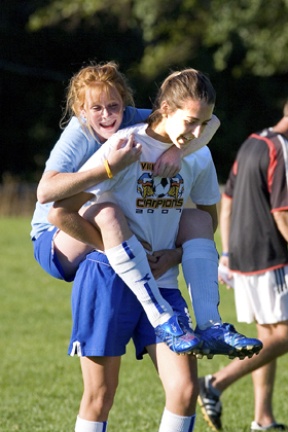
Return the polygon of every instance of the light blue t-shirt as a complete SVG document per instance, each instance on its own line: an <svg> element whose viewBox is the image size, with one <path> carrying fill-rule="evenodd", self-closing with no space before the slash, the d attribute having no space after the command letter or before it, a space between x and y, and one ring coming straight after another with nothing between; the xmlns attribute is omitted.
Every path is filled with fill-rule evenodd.
<svg viewBox="0 0 288 432"><path fill-rule="evenodd" d="M91 135L87 127L85 130L76 117L72 118L52 150L45 166L45 171L51 170L66 173L70 173L77 172L84 163L100 148L101 144L96 137ZM46 218L53 203L41 204L37 202L33 217L31 224L32 225L31 238L37 237L52 226ZM122 123L120 129L145 121L151 112L151 110L145 109L139 109L127 106L125 109Z"/></svg>

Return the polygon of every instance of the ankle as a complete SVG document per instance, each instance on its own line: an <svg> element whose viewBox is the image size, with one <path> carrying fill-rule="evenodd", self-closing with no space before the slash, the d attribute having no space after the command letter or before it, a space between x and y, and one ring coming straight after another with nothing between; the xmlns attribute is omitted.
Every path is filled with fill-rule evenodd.
<svg viewBox="0 0 288 432"><path fill-rule="evenodd" d="M207 377L206 384L209 388L209 389L215 396L219 397L221 394L221 390L217 388L216 377L215 377L212 375L208 375Z"/></svg>

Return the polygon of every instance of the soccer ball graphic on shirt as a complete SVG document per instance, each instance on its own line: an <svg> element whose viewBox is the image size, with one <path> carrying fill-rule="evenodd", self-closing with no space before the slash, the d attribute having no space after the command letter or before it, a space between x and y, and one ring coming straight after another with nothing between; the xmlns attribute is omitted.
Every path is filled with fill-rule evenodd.
<svg viewBox="0 0 288 432"><path fill-rule="evenodd" d="M155 197L160 198L166 197L170 189L170 180L171 179L155 177L153 187L154 195Z"/></svg>
<svg viewBox="0 0 288 432"><path fill-rule="evenodd" d="M137 182L137 191L144 199L148 198L161 199L165 197L167 198L176 199L182 197L184 190L184 184L182 176L178 174L171 178L154 177L149 173L143 173L139 178Z"/></svg>

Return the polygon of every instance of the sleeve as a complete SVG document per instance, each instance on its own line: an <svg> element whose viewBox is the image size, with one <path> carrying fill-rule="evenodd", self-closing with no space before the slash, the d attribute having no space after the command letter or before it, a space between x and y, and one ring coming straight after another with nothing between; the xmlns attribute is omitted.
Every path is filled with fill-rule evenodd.
<svg viewBox="0 0 288 432"><path fill-rule="evenodd" d="M213 114L211 119L206 126L203 131L199 138L195 138L193 139L185 150L184 153L185 156L190 154L196 151L206 145L208 145L211 140L220 126L220 122L218 118L214 115Z"/></svg>
<svg viewBox="0 0 288 432"><path fill-rule="evenodd" d="M122 123L121 124L120 129L122 129L128 126L131 126L135 124L144 122L147 119L151 112L151 109L140 109L129 106L128 105L125 109Z"/></svg>
<svg viewBox="0 0 288 432"><path fill-rule="evenodd" d="M45 166L45 171L49 171L51 170L61 172L77 172L83 164L99 147L99 145L94 138L90 137L84 133L84 131L77 118L72 118L52 150Z"/></svg>
<svg viewBox="0 0 288 432"><path fill-rule="evenodd" d="M218 203L220 199L220 193L217 175L213 160L209 149L206 147L198 152L197 159L197 175L194 182L190 193L190 197L195 204L202 205L212 205ZM201 152L201 156L199 158L199 152Z"/></svg>

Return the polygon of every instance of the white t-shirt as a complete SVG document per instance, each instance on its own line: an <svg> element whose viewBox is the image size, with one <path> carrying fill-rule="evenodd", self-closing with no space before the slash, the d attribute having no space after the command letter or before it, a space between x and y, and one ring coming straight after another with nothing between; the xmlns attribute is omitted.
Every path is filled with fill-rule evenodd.
<svg viewBox="0 0 288 432"><path fill-rule="evenodd" d="M141 124L119 131L102 146L83 166L80 170L86 170L102 164L104 159L108 157L110 149L121 137L128 137L133 133L135 141L142 144L142 152L140 160L129 166L112 178L102 182L86 190L95 196L94 201L100 202L111 201L117 203L121 208L127 219L131 230L139 239L143 239L151 245L153 251L174 248L181 214L189 195L195 204L210 205L216 204L220 199L219 187L216 172L210 151L206 146L183 159L181 171L172 178L152 177L153 164L162 153L172 145L150 138L146 133L147 124ZM167 272L157 280L159 287L175 288L175 278L178 274L178 266Z"/></svg>

